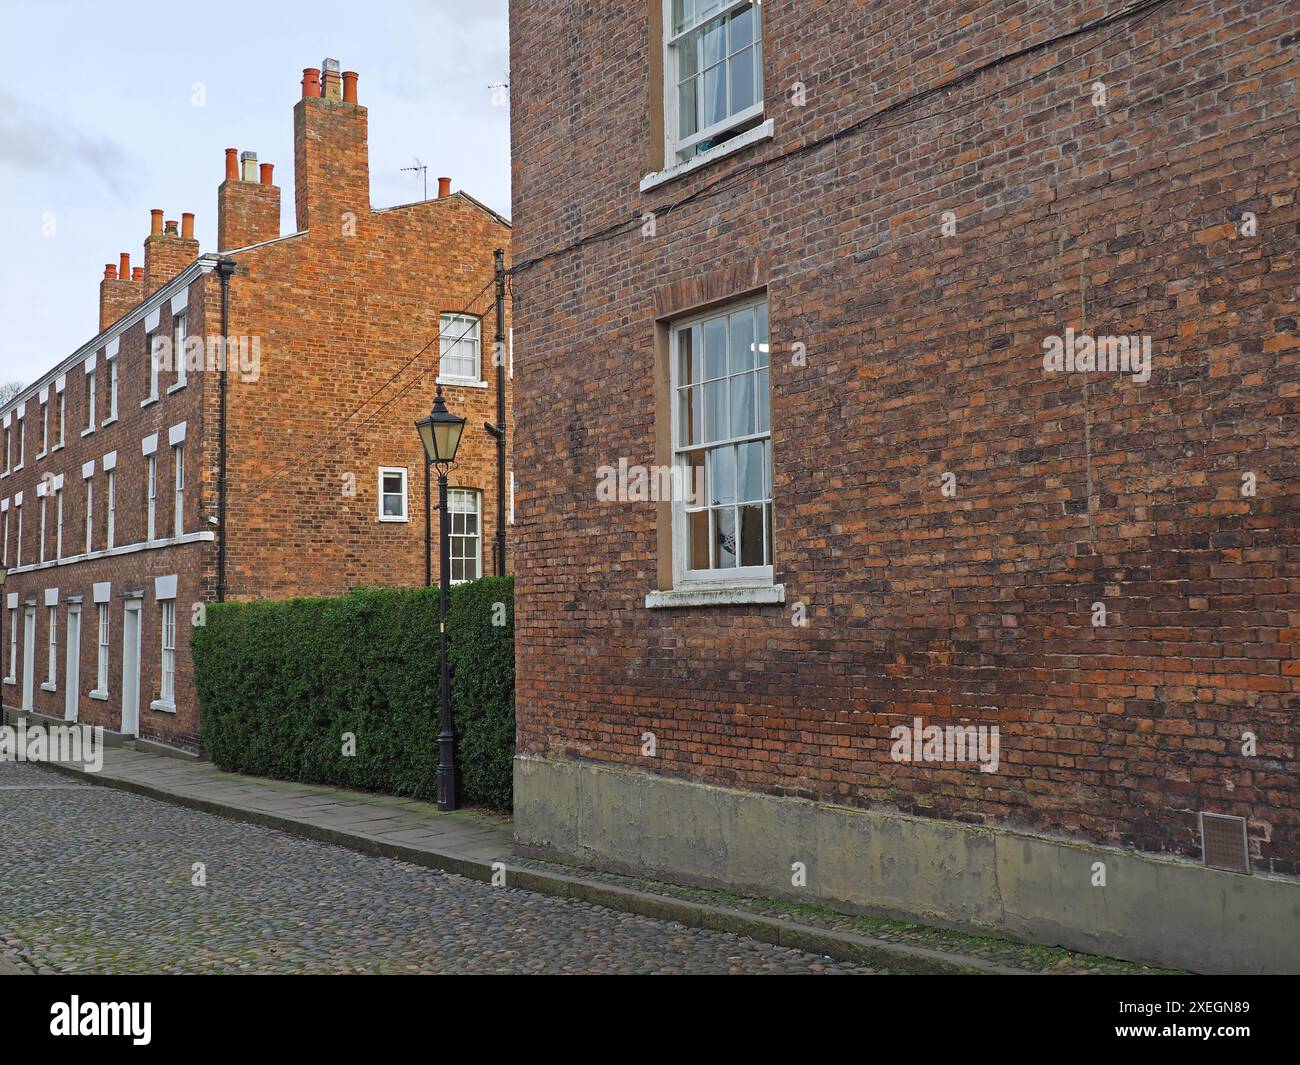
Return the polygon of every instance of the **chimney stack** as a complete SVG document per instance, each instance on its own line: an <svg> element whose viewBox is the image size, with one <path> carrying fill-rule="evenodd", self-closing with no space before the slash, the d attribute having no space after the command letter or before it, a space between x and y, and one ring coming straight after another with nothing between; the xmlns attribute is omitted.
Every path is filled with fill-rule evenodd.
<svg viewBox="0 0 1300 1065"><path fill-rule="evenodd" d="M144 244L143 298L151 295L188 266L198 257L199 245L192 235L192 216L190 217L191 235L187 238L179 235L177 220L162 221L163 211L155 208L151 213L151 231Z"/></svg>
<svg viewBox="0 0 1300 1065"><path fill-rule="evenodd" d="M273 164L258 163L257 152L246 151L239 155L242 166L236 164L237 149L226 149L226 178L218 188L218 251L223 252L274 239L280 235L280 189L272 183Z"/></svg>
<svg viewBox="0 0 1300 1065"><path fill-rule="evenodd" d="M340 73L338 60L325 59L321 68L304 68L301 97L294 109L294 164L296 229L309 230L333 237L343 235L345 216L364 219L370 212L366 109L357 103L357 72Z"/></svg>
<svg viewBox="0 0 1300 1065"><path fill-rule="evenodd" d="M143 286L140 281L132 279L129 253L122 252L118 267L106 263L100 287L99 327L101 331L122 317L139 303L143 296Z"/></svg>

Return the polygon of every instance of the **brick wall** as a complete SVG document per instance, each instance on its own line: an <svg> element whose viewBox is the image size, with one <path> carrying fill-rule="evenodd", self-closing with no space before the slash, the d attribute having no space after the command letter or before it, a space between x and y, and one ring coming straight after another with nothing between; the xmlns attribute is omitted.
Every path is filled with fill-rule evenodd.
<svg viewBox="0 0 1300 1065"><path fill-rule="evenodd" d="M511 5L515 259L521 263L620 222L621 234L546 259L515 277L519 370L518 749L622 765L718 784L1199 856L1198 811L1245 816L1257 869L1300 874L1298 534L1296 476L1300 333L1297 327L1298 18L1291 4L1191 0L1049 43L1121 3L930 4L764 5L766 108L774 138L642 195L637 182L663 159L651 106L661 59L651 27L657 6L620 0L595 7L529 0ZM659 581L662 540L653 505L597 503L597 466L656 461L656 328L674 313L755 284L770 305L776 575L786 604L648 611L643 598ZM919 716L928 724L984 723L1001 728L1001 769L892 761L890 728ZM1043 340L1066 330L1152 337L1153 373L1145 385L1113 373L1044 373ZM872 120L859 132L754 171L747 169L1018 49L1044 46ZM641 757L642 733L656 733L657 757ZM1092 626L1093 603L1106 604L1107 626ZM1256 757L1241 754L1246 732L1259 737ZM641 235L645 213L656 213L655 236Z"/></svg>

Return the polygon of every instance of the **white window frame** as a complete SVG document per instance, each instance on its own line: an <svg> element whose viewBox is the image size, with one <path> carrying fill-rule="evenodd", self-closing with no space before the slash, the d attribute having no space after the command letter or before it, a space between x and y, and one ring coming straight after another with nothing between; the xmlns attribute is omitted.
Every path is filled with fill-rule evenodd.
<svg viewBox="0 0 1300 1065"><path fill-rule="evenodd" d="M159 702L171 707L175 706L176 611L176 603L174 599L165 599L160 602L160 638L161 645Z"/></svg>
<svg viewBox="0 0 1300 1065"><path fill-rule="evenodd" d="M48 498L47 494L40 494L39 499L39 531L38 562L43 564L46 560L47 518L47 504Z"/></svg>
<svg viewBox="0 0 1300 1065"><path fill-rule="evenodd" d="M770 321L769 332L768 429L736 437L729 436L710 441L705 445L683 448L679 388L681 384L679 338L684 331L708 321L725 318L743 310L767 305L768 298L764 295L741 300L671 322L669 328L671 453L673 466L678 470L677 484L693 489L690 464L685 461L685 451L695 449L708 451L729 445L762 441L766 443L767 466L764 473L767 498L763 511L763 521L768 522L767 511L772 505L772 480L774 465L772 459L770 356ZM771 588L774 584L774 567L770 556L766 565L711 569L690 569L689 536L686 501L679 495L672 500L672 553L674 589ZM775 554L774 536L768 528L764 540ZM730 411L730 387L728 387L728 415Z"/></svg>
<svg viewBox="0 0 1300 1065"><path fill-rule="evenodd" d="M159 375L158 354L155 350L155 343L159 338L159 334L156 330L146 334L145 341L146 356L149 362L149 393L141 403L142 407L157 401L159 397Z"/></svg>
<svg viewBox="0 0 1300 1065"><path fill-rule="evenodd" d="M97 426L96 417L96 392L97 370L90 370L86 375L86 390L88 407L87 416L87 424L81 435L84 436L95 431Z"/></svg>
<svg viewBox="0 0 1300 1065"><path fill-rule="evenodd" d="M151 454L146 457L146 490L147 512L146 542L153 542L156 538L156 500L157 482L156 475L157 471L156 454Z"/></svg>
<svg viewBox="0 0 1300 1065"><path fill-rule="evenodd" d="M685 137L679 136L680 122L678 96L680 48L687 39L701 34L707 26L730 16L748 4L752 0L724 0L718 10L705 18L694 21L679 33L673 33L673 0L663 0L663 37L664 41L663 72L665 119L665 169L690 161L695 156L683 154L700 143L760 118L764 113L763 42L762 2L753 2L756 31L754 48L757 71L756 103ZM723 60L725 77L728 56Z"/></svg>
<svg viewBox="0 0 1300 1065"><path fill-rule="evenodd" d="M58 391L59 409L59 442L54 449L62 448L65 444L66 414L66 391Z"/></svg>
<svg viewBox="0 0 1300 1065"><path fill-rule="evenodd" d="M477 489L461 487L450 489L448 495L448 511L450 534L449 556L451 563L450 583L459 584L481 577L483 573L483 493ZM473 535L454 531L456 514L471 514L475 514L477 531ZM458 578L454 576L456 561L464 562L473 561L475 568L474 576ZM470 539L475 542L475 555L457 554L455 550L456 542ZM454 507L455 500L468 497L474 501L474 510L459 509Z"/></svg>
<svg viewBox="0 0 1300 1065"><path fill-rule="evenodd" d="M437 383L457 385L483 386L485 383L482 376L482 318L471 315L447 312L439 316L440 345ZM449 342L454 345L471 342L475 350L473 375L466 375L447 371L445 361L448 355L446 348ZM465 328L468 323L473 323L473 329Z"/></svg>
<svg viewBox="0 0 1300 1065"><path fill-rule="evenodd" d="M41 432L42 438L41 447L39 452L37 458L43 457L47 454L49 446L49 404L48 399L40 404L41 418Z"/></svg>
<svg viewBox="0 0 1300 1065"><path fill-rule="evenodd" d="M5 450L4 463L4 476L8 476L11 471L11 444L13 431L11 426L6 425L4 428Z"/></svg>
<svg viewBox="0 0 1300 1065"><path fill-rule="evenodd" d="M105 470L106 476L106 549L111 550L115 545L115 469Z"/></svg>
<svg viewBox="0 0 1300 1065"><path fill-rule="evenodd" d="M6 507L3 514L3 537L2 560L0 566L8 567L9 551L8 545L10 526L10 514L8 508Z"/></svg>
<svg viewBox="0 0 1300 1065"><path fill-rule="evenodd" d="M378 521L383 522L409 522L409 471L403 467L382 466L378 468ZM402 511L401 515L386 515L384 505L385 496L395 494L385 491L384 480L387 475L400 475L402 481L401 496Z"/></svg>
<svg viewBox="0 0 1300 1065"><path fill-rule="evenodd" d="M55 560L62 559L63 535L63 487L56 487L54 491L55 498L56 522L56 545Z"/></svg>
<svg viewBox="0 0 1300 1065"><path fill-rule="evenodd" d="M23 509L22 504L18 503L14 508L17 516L16 529L16 542L15 567L21 567L22 563L22 555Z"/></svg>
<svg viewBox="0 0 1300 1065"><path fill-rule="evenodd" d="M118 418L119 370L119 359L116 354L105 359L109 374L109 408L108 415L101 425L109 425Z"/></svg>
<svg viewBox="0 0 1300 1065"><path fill-rule="evenodd" d="M25 461L25 434L24 430L25 416L20 415L15 418L15 431L18 442L18 451L17 464L13 467L14 471L20 470L24 467Z"/></svg>
<svg viewBox="0 0 1300 1065"><path fill-rule="evenodd" d="M85 502L86 519L85 524L85 553L90 554L93 549L93 514L94 494L93 490L94 480L93 476L84 479L86 497Z"/></svg>
<svg viewBox="0 0 1300 1065"><path fill-rule="evenodd" d="M49 630L48 659L48 675L46 680L41 686L43 690L53 691L57 690L56 684L58 651L57 634L57 625L58 609L57 605L47 606L48 626Z"/></svg>
<svg viewBox="0 0 1300 1065"><path fill-rule="evenodd" d="M176 378L173 384L167 390L169 394L186 386L187 380L184 353L184 346L187 333L187 311L183 311L173 314L172 334L173 364L176 374Z"/></svg>
<svg viewBox="0 0 1300 1065"><path fill-rule="evenodd" d="M9 649L9 661L7 674L5 680L10 683L16 683L17 678L16 669L18 645L18 606L8 607L10 628Z"/></svg>
<svg viewBox="0 0 1300 1065"><path fill-rule="evenodd" d="M185 474L184 469L184 443L178 443L172 446L174 473L174 513L173 530L176 537L183 536L184 513Z"/></svg>
<svg viewBox="0 0 1300 1065"><path fill-rule="evenodd" d="M92 696L106 698L108 694L110 655L110 603L98 603L98 631L96 688Z"/></svg>

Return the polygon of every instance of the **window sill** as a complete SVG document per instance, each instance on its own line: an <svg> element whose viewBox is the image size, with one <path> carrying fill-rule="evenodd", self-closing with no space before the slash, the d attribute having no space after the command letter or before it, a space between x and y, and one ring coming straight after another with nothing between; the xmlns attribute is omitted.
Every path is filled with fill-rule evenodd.
<svg viewBox="0 0 1300 1065"><path fill-rule="evenodd" d="M80 436L83 438L89 435L94 433L96 430L94 426L81 430Z"/></svg>
<svg viewBox="0 0 1300 1065"><path fill-rule="evenodd" d="M89 692L87 697L99 701L108 701L109 697L108 691L95 689Z"/></svg>
<svg viewBox="0 0 1300 1065"><path fill-rule="evenodd" d="M161 700L155 700L150 703L150 709L157 711L174 714L176 713L176 708L175 703Z"/></svg>
<svg viewBox="0 0 1300 1065"><path fill-rule="evenodd" d="M393 516L380 516L377 520L381 523L409 523L409 517L403 516L399 517Z"/></svg>
<svg viewBox="0 0 1300 1065"><path fill-rule="evenodd" d="M48 682L42 682L40 685L40 690L47 692L56 692L57 689L56 685Z"/></svg>
<svg viewBox="0 0 1300 1065"><path fill-rule="evenodd" d="M640 180L640 192L647 192L750 146L772 138L774 134L774 120L769 118L757 126L688 160L646 175Z"/></svg>
<svg viewBox="0 0 1300 1065"><path fill-rule="evenodd" d="M100 428L106 427L116 422L117 420L117 415L113 415L101 422Z"/></svg>
<svg viewBox="0 0 1300 1065"><path fill-rule="evenodd" d="M450 378L445 378L440 376L435 379L435 384L451 387L476 388L485 390L489 387L487 381L475 381L470 379Z"/></svg>
<svg viewBox="0 0 1300 1065"><path fill-rule="evenodd" d="M777 605L785 603L785 590L782 584L775 585L720 587L716 588L694 587L652 591L646 595L645 606L649 609L743 605Z"/></svg>
<svg viewBox="0 0 1300 1065"><path fill-rule="evenodd" d="M157 395L153 395L140 402L140 407L143 408L157 402L159 397Z"/></svg>
<svg viewBox="0 0 1300 1065"><path fill-rule="evenodd" d="M17 680L16 676L12 676L8 677L3 677L3 684L15 685L17 684Z"/></svg>
<svg viewBox="0 0 1300 1065"><path fill-rule="evenodd" d="M43 458L48 454L47 450L39 451L35 457L38 461Z"/></svg>
<svg viewBox="0 0 1300 1065"><path fill-rule="evenodd" d="M64 441L54 446L51 450L51 452L57 451L63 449L65 445Z"/></svg>
<svg viewBox="0 0 1300 1065"><path fill-rule="evenodd" d="M186 387L187 381L178 381L166 389L166 394L170 395Z"/></svg>

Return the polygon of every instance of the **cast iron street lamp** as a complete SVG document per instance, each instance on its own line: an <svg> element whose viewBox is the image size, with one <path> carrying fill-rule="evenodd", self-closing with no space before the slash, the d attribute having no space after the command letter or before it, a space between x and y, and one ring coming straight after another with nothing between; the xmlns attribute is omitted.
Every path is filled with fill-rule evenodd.
<svg viewBox="0 0 1300 1065"><path fill-rule="evenodd" d="M439 650L441 667L441 714L438 738L440 753L437 775L437 802L440 810L447 811L458 809L458 794L455 765L456 735L451 712L450 679L446 629L450 574L448 495L448 469L454 461L466 419L449 412L442 394L442 387L438 385L432 412L415 423L426 453L427 463L437 467L438 473L440 524Z"/></svg>

